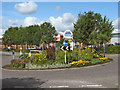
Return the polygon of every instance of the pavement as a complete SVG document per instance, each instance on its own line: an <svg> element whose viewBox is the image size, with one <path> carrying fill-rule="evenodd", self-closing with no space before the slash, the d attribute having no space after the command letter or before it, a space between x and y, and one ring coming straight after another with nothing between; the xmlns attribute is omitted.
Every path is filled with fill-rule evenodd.
<svg viewBox="0 0 120 90"><path fill-rule="evenodd" d="M2 69L2 87L5 88L117 88L119 87L118 82L118 59L120 56L120 54L109 54L111 55L106 55L106 57L114 59L114 61L109 63L98 65L91 66L85 67L76 68L64 69L46 70L27 70L23 71L15 70L10 70ZM2 54L2 66L9 64L12 58L12 55L9 53L3 53L3 55L0 51L0 54ZM15 58L18 58L18 54L15 54Z"/></svg>

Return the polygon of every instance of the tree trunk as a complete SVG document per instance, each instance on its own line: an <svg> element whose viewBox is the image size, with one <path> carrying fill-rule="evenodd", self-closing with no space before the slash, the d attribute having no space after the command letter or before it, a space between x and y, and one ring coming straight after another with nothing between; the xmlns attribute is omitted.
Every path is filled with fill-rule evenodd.
<svg viewBox="0 0 120 90"><path fill-rule="evenodd" d="M16 45L16 49L18 49L18 45Z"/></svg>
<svg viewBox="0 0 120 90"><path fill-rule="evenodd" d="M6 44L5 47L6 49Z"/></svg>

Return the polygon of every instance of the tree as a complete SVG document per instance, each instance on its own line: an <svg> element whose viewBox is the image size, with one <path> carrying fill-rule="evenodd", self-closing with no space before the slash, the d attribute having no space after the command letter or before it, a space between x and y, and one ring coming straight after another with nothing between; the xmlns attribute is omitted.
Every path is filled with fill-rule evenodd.
<svg viewBox="0 0 120 90"><path fill-rule="evenodd" d="M15 42L15 38L14 35L16 35L18 28L19 27L9 27L7 31L5 31L4 35L3 33L2 43L5 45L10 45L8 46L13 45L17 42Z"/></svg>
<svg viewBox="0 0 120 90"><path fill-rule="evenodd" d="M56 40L52 37L57 34L55 28L56 27L54 27L48 22L43 22L45 23L41 24L40 29L42 33L42 38L41 36L42 40L41 38L41 43L45 42L45 43L49 44L47 43L53 42Z"/></svg>
<svg viewBox="0 0 120 90"><path fill-rule="evenodd" d="M48 22L44 22L43 24L39 25L33 25L25 27L19 26L21 27L12 27L8 28L3 36L2 40L4 45L13 45L11 44L16 45L22 45L26 44L31 45L35 45L39 46L39 44L44 42L45 43L55 42L53 41L57 40L52 37L57 34L55 28L56 27L54 27Z"/></svg>
<svg viewBox="0 0 120 90"><path fill-rule="evenodd" d="M106 15L103 19L101 15L102 14L92 12L92 11L87 12L89 13L84 12L84 14L80 14L78 15L78 19L76 23L77 24L74 24L73 36L75 40L76 41L81 42L87 45L90 44L97 45L104 42L108 42L111 38L112 37L111 34L113 30L112 22L109 22L109 19L106 18Z"/></svg>
<svg viewBox="0 0 120 90"><path fill-rule="evenodd" d="M112 22L109 22L109 18L108 20L105 15L103 19L101 15L102 14L92 12L92 11L87 12L89 13L84 12L83 14L78 14L78 19L76 23L74 24L73 37L75 40L76 41L82 43L86 45L90 45L89 44L96 46L95 47L99 45L100 44L106 43L107 42L111 39L112 35L111 34L114 28L113 27ZM79 50L79 55L80 53L80 48Z"/></svg>

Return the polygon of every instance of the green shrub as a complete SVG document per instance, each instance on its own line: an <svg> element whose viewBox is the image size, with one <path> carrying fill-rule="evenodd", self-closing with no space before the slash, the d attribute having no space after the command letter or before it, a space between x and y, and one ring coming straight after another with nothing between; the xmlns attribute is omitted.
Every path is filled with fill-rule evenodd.
<svg viewBox="0 0 120 90"><path fill-rule="evenodd" d="M66 57L68 62L77 61L78 59L78 57L79 53L77 49L73 50L75 51L67 51L66 55L67 54L66 56L68 57Z"/></svg>
<svg viewBox="0 0 120 90"><path fill-rule="evenodd" d="M120 54L120 45L114 45L112 46L106 46L105 49L105 53L110 54ZM104 52L104 48L102 46L100 50L99 49L100 53L102 53Z"/></svg>
<svg viewBox="0 0 120 90"><path fill-rule="evenodd" d="M25 59L20 59L16 60L12 60L10 66L17 68L25 68Z"/></svg>
<svg viewBox="0 0 120 90"><path fill-rule="evenodd" d="M47 57L46 59L47 54L45 50L44 49L41 53L40 55L40 53L36 53L30 60L30 62L34 64L41 65L45 64L47 61Z"/></svg>
<svg viewBox="0 0 120 90"><path fill-rule="evenodd" d="M65 62L65 58L64 55L65 57L65 52L60 50L56 50L55 55L55 63L64 63Z"/></svg>

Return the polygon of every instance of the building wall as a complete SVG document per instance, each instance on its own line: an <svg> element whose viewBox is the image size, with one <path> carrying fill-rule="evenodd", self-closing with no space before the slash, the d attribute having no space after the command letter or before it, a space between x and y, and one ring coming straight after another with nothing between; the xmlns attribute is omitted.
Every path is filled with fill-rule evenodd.
<svg viewBox="0 0 120 90"><path fill-rule="evenodd" d="M115 33L111 39L111 44L119 43L120 41L120 33L116 33L116 35Z"/></svg>
<svg viewBox="0 0 120 90"><path fill-rule="evenodd" d="M11 48L17 49L20 49L21 45L15 45ZM1 43L0 48L0 49L4 49L5 47L5 45L2 45ZM22 49L26 49L26 45L22 45ZM30 48L30 45L27 45L27 48ZM36 47L36 45L32 45L31 47ZM7 47L8 49L8 45L6 45L6 49Z"/></svg>

